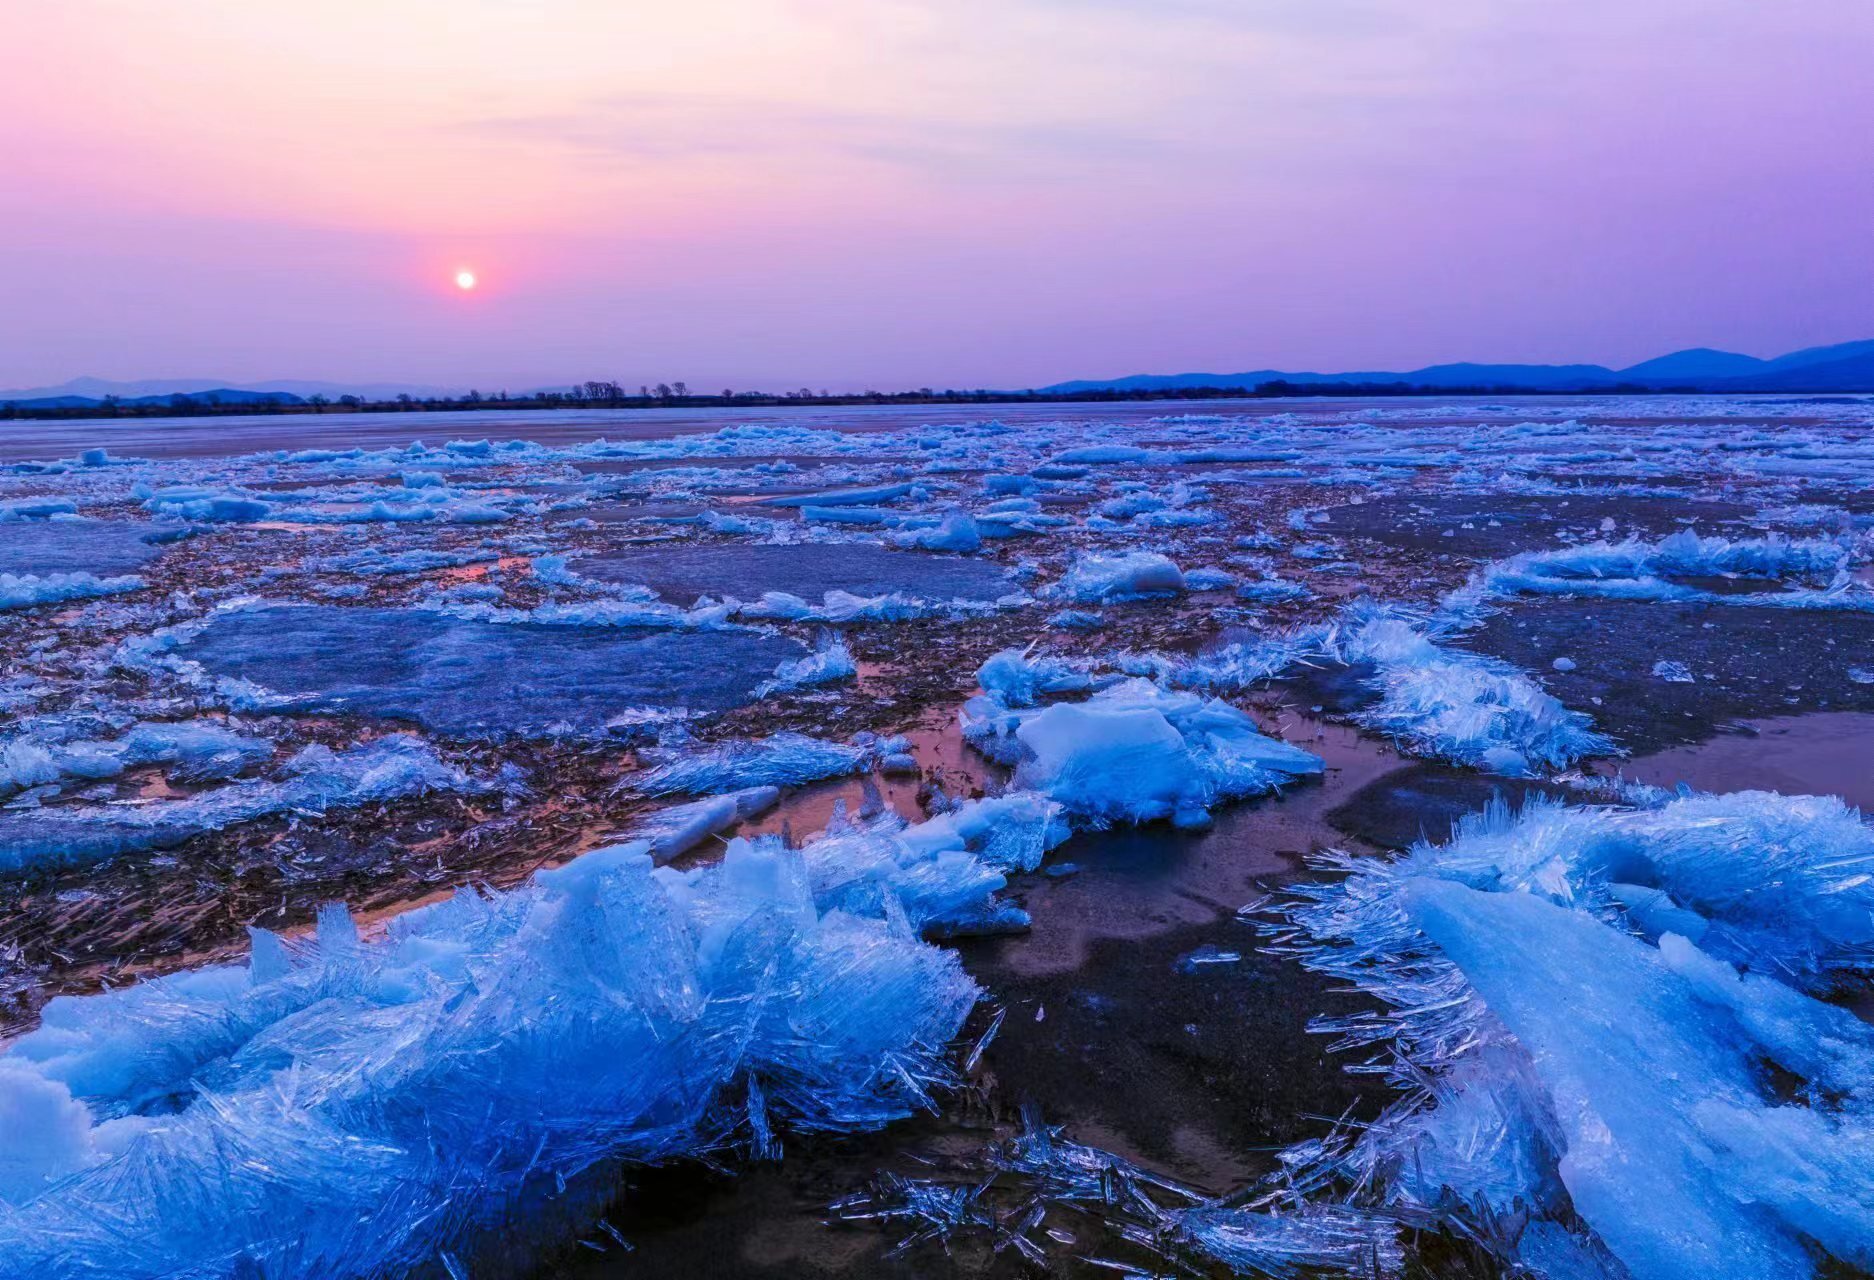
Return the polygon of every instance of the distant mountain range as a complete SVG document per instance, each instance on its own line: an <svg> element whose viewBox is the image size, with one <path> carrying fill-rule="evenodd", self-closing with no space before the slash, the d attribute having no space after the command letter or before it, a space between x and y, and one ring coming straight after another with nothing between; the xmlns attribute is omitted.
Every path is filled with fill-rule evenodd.
<svg viewBox="0 0 1874 1280"><path fill-rule="evenodd" d="M1589 390L1620 386L1738 392L1874 392L1874 339L1800 350L1769 360L1706 348L1682 350L1618 370L1597 365L1495 364L1459 363L1438 365L1407 371L1298 372L1267 369L1234 373L1197 373L1131 376L1107 380L1076 380L1039 388L1045 393L1068 394L1101 391L1161 391L1195 387L1250 388L1276 381L1302 386L1313 384L1349 384L1513 388L1537 391Z"/></svg>
<svg viewBox="0 0 1874 1280"><path fill-rule="evenodd" d="M1682 350L1618 370L1596 365L1451 363L1404 371L1301 372L1266 369L1232 373L1191 373L1067 381L1038 389L1042 394L1165 392L1191 388L1250 389L1275 381L1303 388L1317 384L1404 385L1429 388L1481 388L1535 392L1591 391L1619 387L1720 392L1874 392L1874 339L1799 350L1770 360L1706 348ZM215 379L167 379L118 382L84 376L55 386L0 391L0 406L49 410L98 408L111 396L124 406L169 406L181 397L217 405L305 404L314 395L333 401L347 395L385 402L406 394L416 399L453 398L461 390L416 384L274 380L241 385Z"/></svg>
<svg viewBox="0 0 1874 1280"><path fill-rule="evenodd" d="M390 400L403 393L415 398L446 397L458 394L453 389L411 384L378 383L358 384L296 380L275 380L237 386L224 379L158 379L135 381L114 381L90 377L80 377L55 386L0 391L0 405L13 404L23 408L88 408L102 405L106 397L115 396L125 406L169 404L182 395L199 402L222 404L300 404L316 394L334 400L343 395L356 395L368 400Z"/></svg>

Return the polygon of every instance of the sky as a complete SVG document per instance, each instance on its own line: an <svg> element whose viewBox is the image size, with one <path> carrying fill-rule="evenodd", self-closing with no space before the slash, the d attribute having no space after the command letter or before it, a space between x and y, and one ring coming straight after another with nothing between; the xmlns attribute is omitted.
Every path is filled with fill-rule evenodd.
<svg viewBox="0 0 1874 1280"><path fill-rule="evenodd" d="M1023 386L1142 372L1403 368L1456 359L1629 364L1679 347L1714 346L1762 355L1874 334L1874 2L1861 0L532 0L62 0L7 6L8 73L0 79L0 387L100 377L318 378L520 388L595 377L706 388Z"/></svg>

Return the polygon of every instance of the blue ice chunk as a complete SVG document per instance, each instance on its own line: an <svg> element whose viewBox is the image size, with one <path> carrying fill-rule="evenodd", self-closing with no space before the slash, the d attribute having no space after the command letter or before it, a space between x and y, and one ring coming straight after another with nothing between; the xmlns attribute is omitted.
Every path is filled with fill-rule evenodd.
<svg viewBox="0 0 1874 1280"><path fill-rule="evenodd" d="M270 503L243 494L189 486L181 486L158 490L143 502L145 509L160 516L212 523L249 523L267 518L273 509Z"/></svg>
<svg viewBox="0 0 1874 1280"><path fill-rule="evenodd" d="M1078 556L1065 576L1049 590L1049 594L1064 600L1082 603L1099 603L1174 595L1186 589L1183 574L1172 560L1159 553L1139 551L1112 555L1085 553Z"/></svg>
<svg viewBox="0 0 1874 1280"><path fill-rule="evenodd" d="M787 507L827 506L865 506L886 504L913 495L914 485L903 483L828 491L804 495L788 495L763 499L764 505Z"/></svg>
<svg viewBox="0 0 1874 1280"><path fill-rule="evenodd" d="M1776 588L1786 579L1810 579L1822 584L1832 581L1853 556L1849 544L1827 539L1736 539L1704 537L1688 529L1656 542L1599 543L1521 554L1486 567L1477 578L1477 589L1496 595L1528 594L1579 595L1624 599L1695 600L1717 603L1776 603L1784 593ZM1706 590L1696 579L1729 578L1744 584L1762 583L1767 590L1754 593ZM1858 593L1837 593L1840 606L1867 607L1868 602Z"/></svg>
<svg viewBox="0 0 1874 1280"><path fill-rule="evenodd" d="M1176 668L1176 681L1199 688L1247 688L1300 665L1330 663L1359 668L1377 700L1353 713L1355 721L1395 738L1406 750L1514 777L1564 766L1583 757L1614 752L1616 744L1593 728L1589 716L1569 710L1526 675L1504 663L1440 644L1454 629L1448 621L1419 619L1393 609L1356 603L1332 621L1222 647Z"/></svg>
<svg viewBox="0 0 1874 1280"><path fill-rule="evenodd" d="M456 550L416 548L393 552L371 547L358 552L332 558L324 563L324 567L337 572L366 575L388 575L429 572L439 569L493 561L499 558L499 552L484 548L471 548Z"/></svg>
<svg viewBox="0 0 1874 1280"><path fill-rule="evenodd" d="M203 970L46 1007L43 1028L13 1043L0 1061L0 1204L0 1255L22 1275L108 1275L125 1280L233 1273L381 1276L417 1273L443 1254L475 1271L475 1248L493 1244L503 1256L558 1243L552 1234L615 1194L619 1167L708 1154L746 1140L769 1152L785 1133L865 1131L913 1113L951 1078L941 1055L978 994L954 955L919 941L887 904L903 896L888 869L868 907L844 878L821 890L825 867L777 842L734 844L720 867L688 876L653 870L643 843L595 851L504 895L460 895L395 919L383 939L364 942L342 910L322 914L316 942L256 947L252 965Z"/></svg>
<svg viewBox="0 0 1874 1280"><path fill-rule="evenodd" d="M1335 854L1328 863L1345 878L1301 888L1278 933L1281 948L1369 993L1384 1011L1323 1021L1347 1047L1385 1045L1381 1066L1406 1096L1348 1145L1295 1156L1299 1177L1363 1188L1379 1203L1444 1220L1501 1250L1505 1262L1566 1264L1563 1273L1663 1279L1810 1275L1812 1242L1853 1267L1874 1259L1874 1215L1866 1191L1865 1154L1874 1136L1874 1028L1818 995L1865 992L1874 964L1874 831L1836 799L1743 792L1655 801L1639 808L1577 808L1537 801L1515 815L1500 805L1462 824L1447 845L1422 844L1394 861ZM1522 1235L1496 1232L1489 1223L1506 1211L1533 1219Z"/></svg>
<svg viewBox="0 0 1874 1280"><path fill-rule="evenodd" d="M744 819L759 815L779 801L779 787L766 784L666 807L635 820L618 838L624 842L646 842L651 857L660 865L677 857Z"/></svg>
<svg viewBox="0 0 1874 1280"><path fill-rule="evenodd" d="M974 699L964 710L965 740L992 758L1015 765L1015 784L1042 793L1083 822L1094 826L1168 819L1185 826L1203 825L1211 807L1225 800L1269 792L1323 769L1320 757L1263 734L1246 714L1217 700L1162 689L1144 679L1132 678L1102 690L1082 703L1055 703L1039 710L1011 710L993 697Z"/></svg>
<svg viewBox="0 0 1874 1280"><path fill-rule="evenodd" d="M870 768L872 752L865 747L828 741L785 731L761 740L732 742L694 752L651 750L643 754L655 767L632 781L635 788L651 795L725 793L754 786L790 786L863 772Z"/></svg>
<svg viewBox="0 0 1874 1280"><path fill-rule="evenodd" d="M994 654L979 667L976 675L979 687L1008 707L1031 707L1040 696L1090 692L1094 686L1093 677L1068 660L1050 655L1032 656L1028 650L1005 649Z"/></svg>
<svg viewBox="0 0 1874 1280"><path fill-rule="evenodd" d="M0 504L0 523L14 523L28 521L47 520L51 517L76 513L76 504L68 499L52 497L41 497L14 500Z"/></svg>
<svg viewBox="0 0 1874 1280"><path fill-rule="evenodd" d="M766 697L774 693L841 681L857 676L857 664L843 639L833 635L824 637L813 653L801 658L785 660L776 667L773 677L758 686L755 692L757 697Z"/></svg>

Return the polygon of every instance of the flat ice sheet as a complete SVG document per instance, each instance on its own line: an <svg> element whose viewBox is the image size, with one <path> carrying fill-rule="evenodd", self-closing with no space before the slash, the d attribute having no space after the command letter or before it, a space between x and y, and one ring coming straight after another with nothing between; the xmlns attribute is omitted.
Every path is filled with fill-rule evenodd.
<svg viewBox="0 0 1874 1280"><path fill-rule="evenodd" d="M84 520L23 520L0 525L0 573L43 576L58 573L89 572L100 577L132 573L162 552L163 546L144 540L160 527L143 521Z"/></svg>
<svg viewBox="0 0 1874 1280"><path fill-rule="evenodd" d="M779 546L734 544L647 550L579 560L575 566L581 574L604 581L645 585L671 602L687 606L704 595L757 601L765 592L779 591L817 602L830 590L844 590L863 597L897 592L929 600L966 599L990 602L1017 589L1005 571L991 561L894 551L863 543Z"/></svg>
<svg viewBox="0 0 1874 1280"><path fill-rule="evenodd" d="M350 711L413 722L442 733L537 732L561 723L589 731L632 707L718 712L746 702L780 661L805 655L804 646L782 637L736 632L643 632L620 628L481 623L416 610L281 606L223 615L178 651L217 675L246 679L276 693L301 696L309 709Z"/></svg>

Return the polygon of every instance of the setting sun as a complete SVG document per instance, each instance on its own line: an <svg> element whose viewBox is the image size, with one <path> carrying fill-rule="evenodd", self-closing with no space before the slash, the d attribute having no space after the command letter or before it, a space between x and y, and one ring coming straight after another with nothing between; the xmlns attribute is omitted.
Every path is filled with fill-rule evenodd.
<svg viewBox="0 0 1874 1280"><path fill-rule="evenodd" d="M454 282L459 289L466 291L475 289L477 282L477 277L472 271L464 269L458 271L454 277Z"/></svg>

